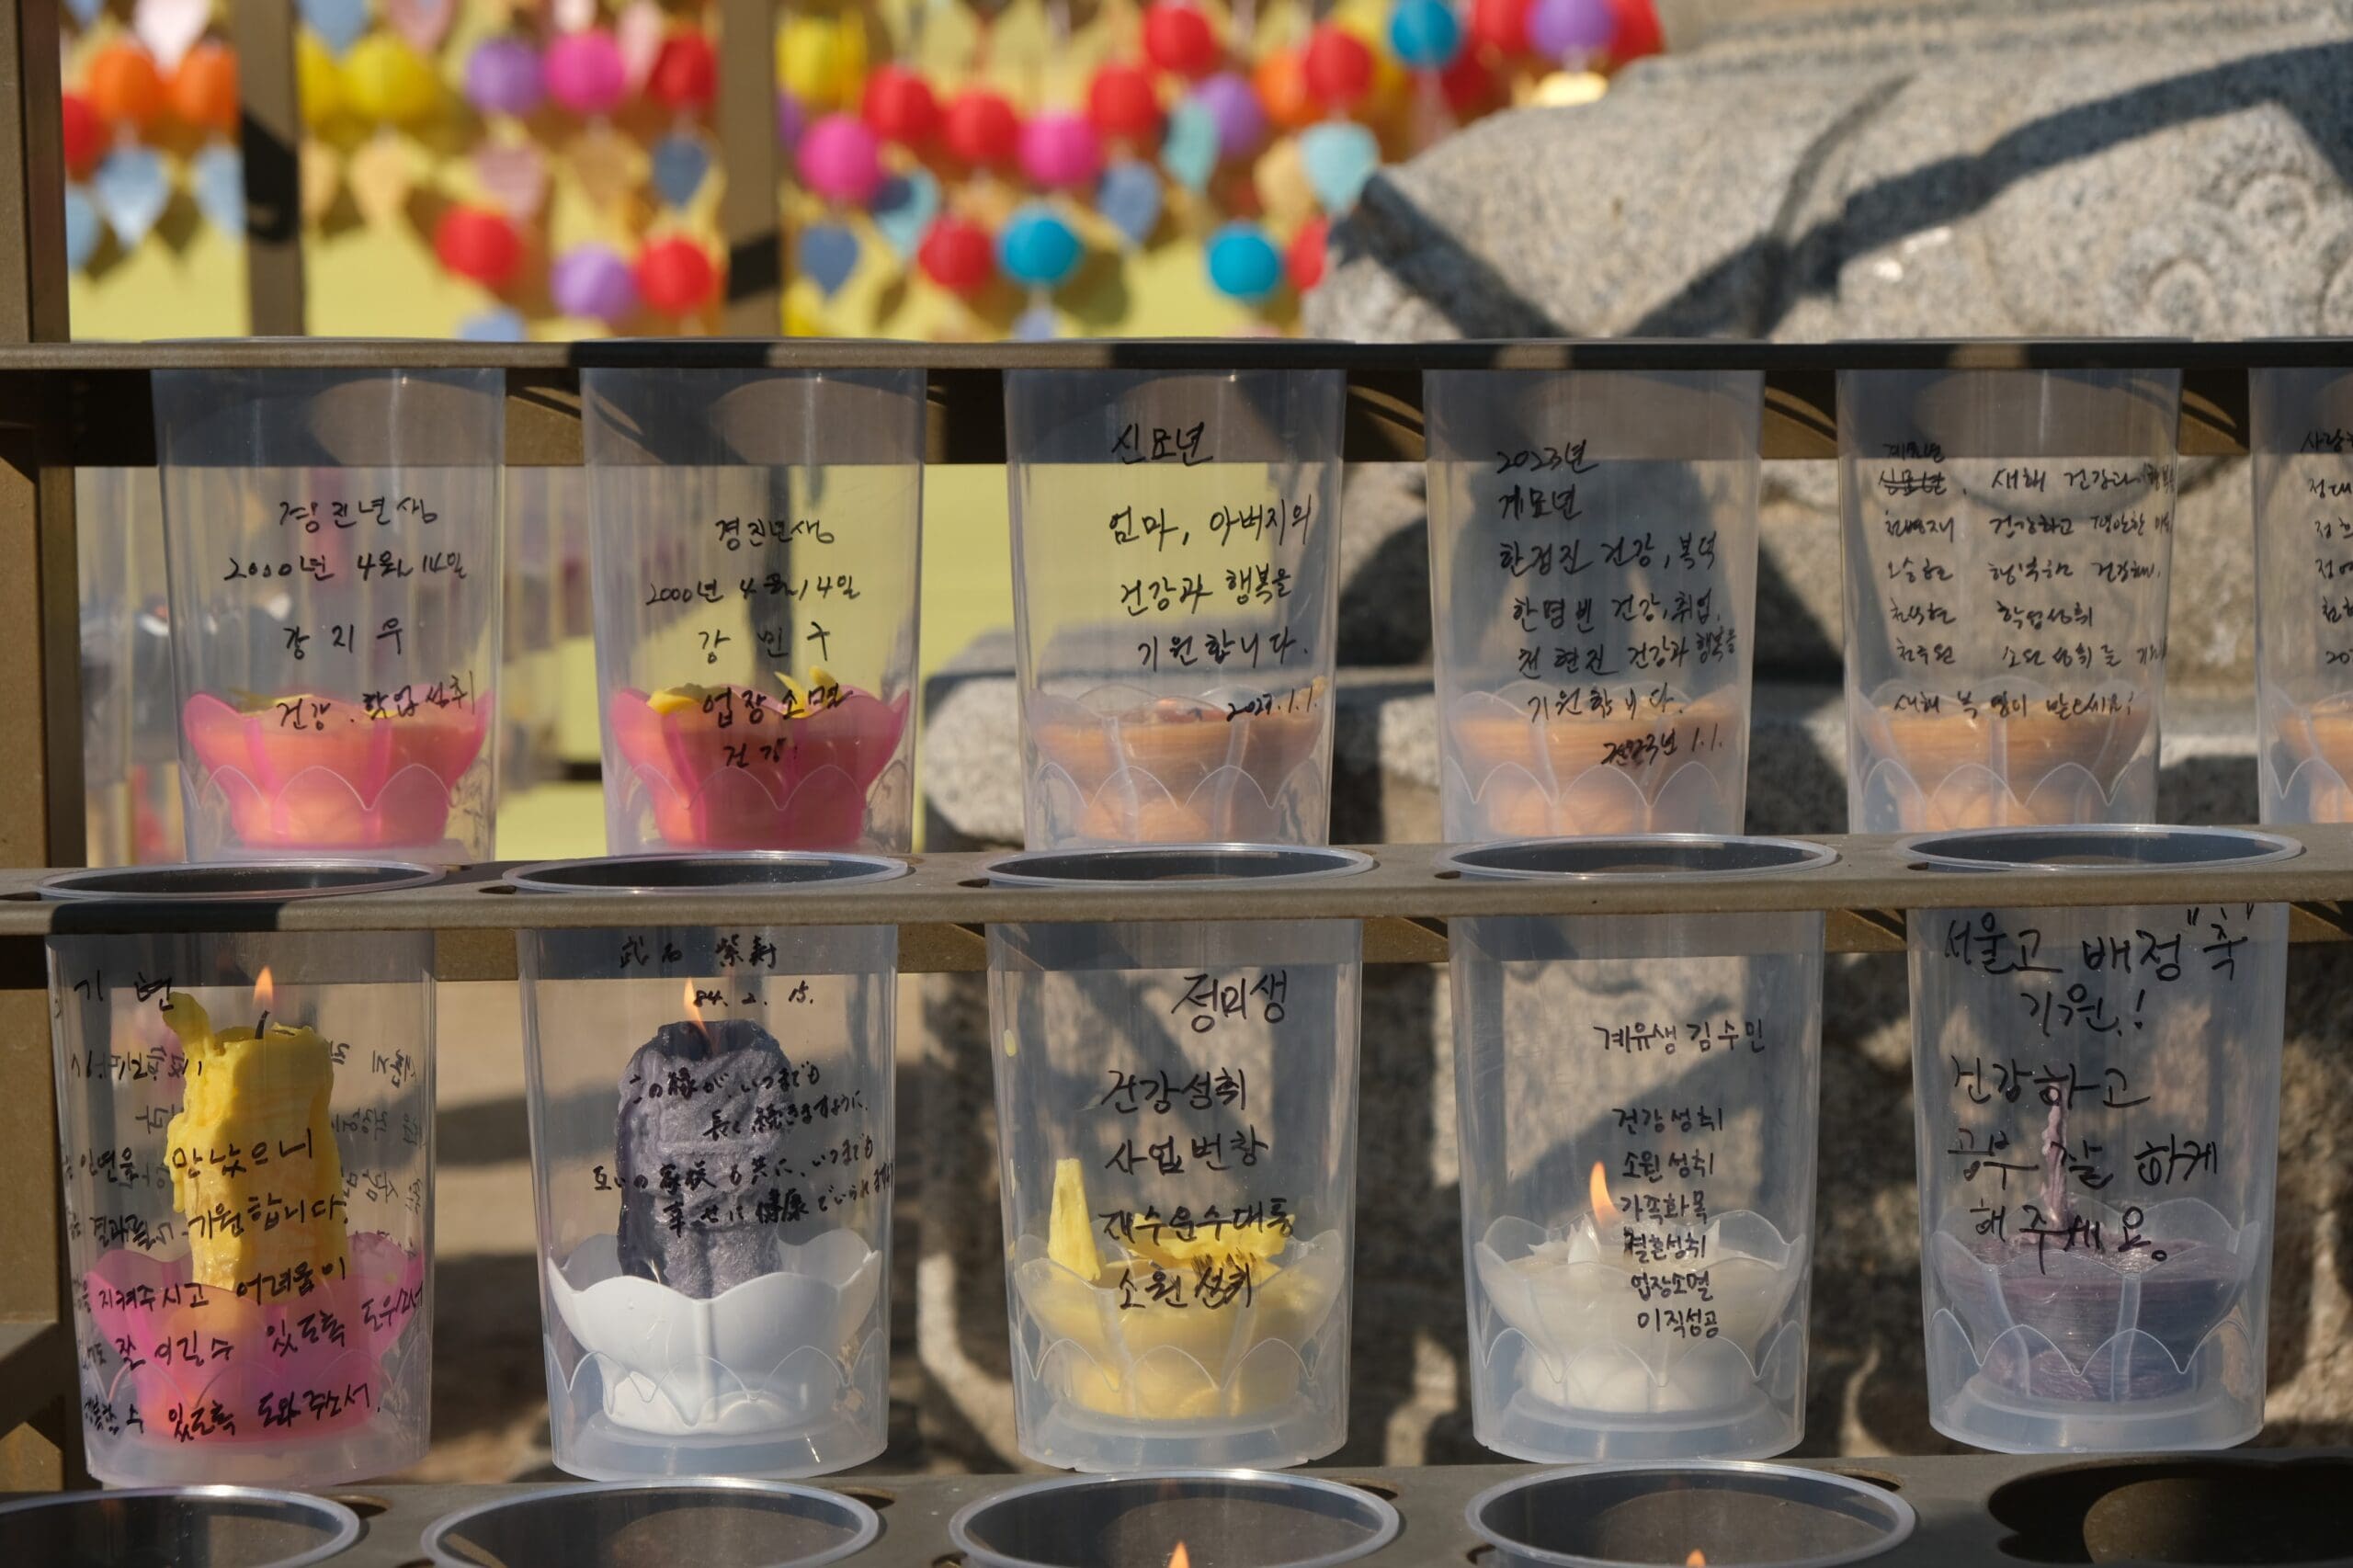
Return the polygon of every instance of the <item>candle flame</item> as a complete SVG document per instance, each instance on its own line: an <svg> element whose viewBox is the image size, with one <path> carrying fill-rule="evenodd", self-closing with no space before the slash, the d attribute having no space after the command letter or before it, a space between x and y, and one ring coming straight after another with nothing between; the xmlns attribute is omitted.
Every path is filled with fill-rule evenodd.
<svg viewBox="0 0 2353 1568"><path fill-rule="evenodd" d="M1596 1161L1592 1167L1589 1187L1590 1206L1597 1228L1605 1228L1615 1222L1617 1208L1607 1185L1603 1162Z"/></svg>
<svg viewBox="0 0 2353 1568"><path fill-rule="evenodd" d="M683 983L683 1003L688 1019L699 1030L707 1030L706 1023L699 1005L697 990L693 979L688 977Z"/></svg>
<svg viewBox="0 0 2353 1568"><path fill-rule="evenodd" d="M266 1013L273 1009L275 1002L275 991L273 979L270 968L265 965L261 970L254 986L254 1001L257 1011Z"/></svg>
<svg viewBox="0 0 2353 1568"><path fill-rule="evenodd" d="M1176 1545L1167 1562L1166 1568L1190 1568L1189 1554L1186 1544L1180 1540Z"/></svg>
<svg viewBox="0 0 2353 1568"><path fill-rule="evenodd" d="M1685 1561L1685 1568L1706 1568L1707 1561L1703 1551L1695 1548L1688 1555Z"/></svg>

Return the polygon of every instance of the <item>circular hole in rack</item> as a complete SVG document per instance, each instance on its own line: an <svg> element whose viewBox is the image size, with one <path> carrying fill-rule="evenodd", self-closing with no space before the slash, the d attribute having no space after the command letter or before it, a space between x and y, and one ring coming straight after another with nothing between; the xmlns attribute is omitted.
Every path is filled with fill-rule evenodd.
<svg viewBox="0 0 2353 1568"><path fill-rule="evenodd" d="M1440 869L1433 874L1436 880L1460 880L1462 873L1458 869Z"/></svg>
<svg viewBox="0 0 2353 1568"><path fill-rule="evenodd" d="M2353 1460L2322 1459L2277 1462L2217 1458L2071 1466L2015 1481L1995 1489L1987 1506L1994 1517L2015 1532L2000 1544L2004 1554L2029 1562L2056 1563L2131 1562L2211 1564L2338 1562L2347 1555L2342 1494L2353 1475Z"/></svg>
<svg viewBox="0 0 2353 1568"><path fill-rule="evenodd" d="M982 877L959 880L957 885L963 888L973 889L984 889L992 885L988 878Z"/></svg>

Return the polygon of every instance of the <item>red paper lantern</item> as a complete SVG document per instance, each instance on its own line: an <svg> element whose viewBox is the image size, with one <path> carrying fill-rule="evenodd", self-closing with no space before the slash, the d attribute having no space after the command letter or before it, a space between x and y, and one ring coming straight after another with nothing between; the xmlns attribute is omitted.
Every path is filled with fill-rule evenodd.
<svg viewBox="0 0 2353 1568"><path fill-rule="evenodd" d="M1327 218L1319 214L1304 223L1285 250L1285 273L1295 291L1303 293L1314 288L1324 274L1329 223Z"/></svg>
<svg viewBox="0 0 2353 1568"><path fill-rule="evenodd" d="M1309 40L1302 63L1307 86L1318 102L1329 108L1346 110L1362 100L1372 87L1376 63L1369 47L1354 34L1333 24L1318 26Z"/></svg>
<svg viewBox="0 0 2353 1568"><path fill-rule="evenodd" d="M1473 44L1492 48L1507 56L1521 54L1528 49L1527 21L1532 0L1472 0L1467 34Z"/></svg>
<svg viewBox="0 0 2353 1568"><path fill-rule="evenodd" d="M164 85L154 62L145 50L133 43L119 41L105 46L90 60L85 73L84 91L92 106L106 121L143 130L156 119L165 106Z"/></svg>
<svg viewBox="0 0 2353 1568"><path fill-rule="evenodd" d="M953 155L966 164L983 167L1010 165L1017 153L1020 129L1019 119L1006 98L986 89L972 88L959 94L947 107L942 125L943 138Z"/></svg>
<svg viewBox="0 0 2353 1568"><path fill-rule="evenodd" d="M862 116L869 128L884 140L917 149L939 131L942 111L928 84L919 74L901 66L886 64L874 72L868 80L862 102Z"/></svg>
<svg viewBox="0 0 2353 1568"><path fill-rule="evenodd" d="M1661 52L1665 47L1663 33L1652 0L1607 0L1616 23L1608 50L1612 61L1620 65L1634 59Z"/></svg>
<svg viewBox="0 0 2353 1568"><path fill-rule="evenodd" d="M639 295L654 310L672 316L691 315L708 301L717 284L717 274L710 257L701 246L681 236L654 241L643 249L635 267Z"/></svg>
<svg viewBox="0 0 2353 1568"><path fill-rule="evenodd" d="M494 289L510 280L520 267L523 253L522 241L511 222L503 215L481 209L460 206L449 210L437 223L434 238L435 252L444 267L451 273Z"/></svg>
<svg viewBox="0 0 2353 1568"><path fill-rule="evenodd" d="M174 115L189 127L235 132L240 117L236 57L231 50L218 43L207 41L197 44L183 59L168 83L167 97Z"/></svg>
<svg viewBox="0 0 2353 1568"><path fill-rule="evenodd" d="M1145 11L1142 31L1143 47L1147 58L1159 69L1188 76L1201 75L1216 66L1222 52L1209 18L1196 6L1175 0L1158 0Z"/></svg>
<svg viewBox="0 0 2353 1568"><path fill-rule="evenodd" d="M646 80L646 90L653 98L676 112L692 112L710 104L715 96L718 76L715 51L709 39L699 29L684 29L671 34L663 43Z"/></svg>
<svg viewBox="0 0 2353 1568"><path fill-rule="evenodd" d="M1449 109L1459 119L1473 117L1492 105L1495 97L1495 80L1486 63L1474 51L1465 51L1438 75L1439 86Z"/></svg>
<svg viewBox="0 0 2353 1568"><path fill-rule="evenodd" d="M995 245L990 234L981 225L962 218L944 215L932 225L918 248L917 260L926 276L938 285L965 297L985 286L995 272Z"/></svg>
<svg viewBox="0 0 2353 1568"><path fill-rule="evenodd" d="M69 90L61 96L63 153L68 171L78 177L88 173L105 151L107 140L103 120L85 97Z"/></svg>
<svg viewBox="0 0 2353 1568"><path fill-rule="evenodd" d="M1087 112L1097 131L1107 137L1122 137L1140 140L1152 136L1161 124L1161 107L1151 74L1142 66L1128 64L1107 64L1097 71L1088 87Z"/></svg>

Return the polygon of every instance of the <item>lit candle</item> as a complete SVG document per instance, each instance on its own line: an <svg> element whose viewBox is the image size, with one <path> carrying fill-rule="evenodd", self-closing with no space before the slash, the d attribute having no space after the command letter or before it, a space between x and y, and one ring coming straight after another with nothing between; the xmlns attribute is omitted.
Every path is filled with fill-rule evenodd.
<svg viewBox="0 0 2353 1568"><path fill-rule="evenodd" d="M1690 1413L1737 1406L1752 1397L1762 1349L1802 1277L1803 1243L1784 1240L1768 1220L1743 1210L1711 1218L1696 1204L1684 1224L1670 1219L1630 1224L1636 1207L1611 1198L1602 1163L1595 1162L1589 1185L1590 1210L1567 1227L1541 1231L1529 1221L1509 1216L1496 1221L1476 1248L1476 1268L1490 1306L1527 1344L1518 1364L1524 1387L1549 1403L1611 1414Z"/></svg>

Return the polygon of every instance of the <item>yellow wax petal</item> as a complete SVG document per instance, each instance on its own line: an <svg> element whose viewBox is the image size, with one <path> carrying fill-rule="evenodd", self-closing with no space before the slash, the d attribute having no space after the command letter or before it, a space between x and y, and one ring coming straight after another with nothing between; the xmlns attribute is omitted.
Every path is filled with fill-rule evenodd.
<svg viewBox="0 0 2353 1568"><path fill-rule="evenodd" d="M1086 1196L1083 1166L1076 1158L1062 1159L1056 1163L1050 1220L1048 1255L1051 1260L1091 1285L1102 1272L1101 1257L1095 1240L1093 1218Z"/></svg>

